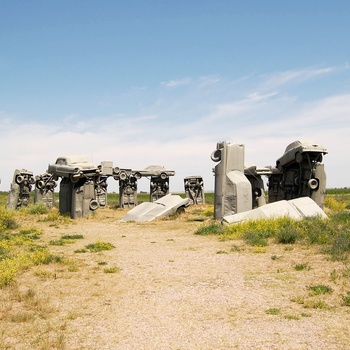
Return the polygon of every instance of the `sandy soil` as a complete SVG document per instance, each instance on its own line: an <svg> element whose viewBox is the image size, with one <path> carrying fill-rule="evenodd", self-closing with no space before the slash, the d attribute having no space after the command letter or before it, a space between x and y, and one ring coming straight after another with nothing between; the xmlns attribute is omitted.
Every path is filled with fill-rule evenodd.
<svg viewBox="0 0 350 350"><path fill-rule="evenodd" d="M106 209L99 210L96 216L88 219L80 219L73 224L51 227L49 223L36 223L44 232L42 240L48 242L66 235L82 234L85 238L63 246L49 246L53 252L71 260L71 265L52 264L35 268L25 273L19 280L22 287L40 289L43 296L48 296L56 311L50 316L49 322L52 329L60 329L64 337L64 349L296 349L350 349L350 308L341 305L341 296L349 287L348 281L338 277L345 268L342 263L329 261L313 247L288 247L272 244L264 250L248 246L240 241L220 241L217 236L199 236L193 234L202 223L188 220L192 214L188 213L174 220L160 220L150 223L118 223L126 211ZM116 248L98 253L74 253L95 241L111 242ZM310 296L307 285L327 284L335 290L331 295ZM329 307L319 309L309 306L317 300L323 300ZM16 349L29 348L23 339L14 339ZM306 263L311 268L297 272L293 265ZM106 267L117 267L118 273L104 273ZM268 313L273 309L277 309L281 312L276 315Z"/></svg>

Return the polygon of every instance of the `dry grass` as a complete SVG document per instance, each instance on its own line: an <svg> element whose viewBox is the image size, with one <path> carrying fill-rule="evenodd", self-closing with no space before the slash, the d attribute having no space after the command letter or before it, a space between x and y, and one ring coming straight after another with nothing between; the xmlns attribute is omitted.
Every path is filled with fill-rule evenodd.
<svg viewBox="0 0 350 350"><path fill-rule="evenodd" d="M217 236L195 235L197 229L211 220L205 213L213 211L211 206L189 207L184 215L149 223L118 223L127 210L102 209L94 217L74 221L45 221L45 214L20 217L20 224L41 231L37 244L49 247L51 255L62 257L61 262L34 266L23 271L13 283L0 289L0 349L70 349L121 349L144 348L183 349L187 348L208 349L321 349L350 349L350 313L349 309L350 273L346 261L332 261L321 251L319 246L298 244L284 245L271 242L265 246L252 246L242 240L219 240ZM79 235L84 237L63 245L49 245L49 242ZM96 242L108 243L109 250L88 250L86 246L95 247ZM318 294L310 293L310 285L313 289L332 291ZM83 248L85 253L77 254Z"/></svg>

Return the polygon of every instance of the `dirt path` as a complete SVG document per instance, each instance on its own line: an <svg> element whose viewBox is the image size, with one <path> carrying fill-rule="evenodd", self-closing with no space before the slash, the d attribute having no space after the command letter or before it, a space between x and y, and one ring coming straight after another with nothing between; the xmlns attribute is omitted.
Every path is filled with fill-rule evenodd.
<svg viewBox="0 0 350 350"><path fill-rule="evenodd" d="M343 269L343 264L328 261L314 249L298 248L287 250L281 245L272 245L260 253L242 242L220 241L216 236L198 236L193 234L201 223L180 218L175 220L163 220L151 223L120 223L117 219L123 217L123 212L107 210L94 218L78 220L76 225L51 227L46 223L39 224L45 233L43 239L47 241L58 239L63 235L82 234L84 239L62 246L49 246L55 253L64 255L77 268L69 270L67 266L55 265L47 266L55 274L41 274L32 270L22 276L21 283L29 288L40 288L58 310L50 319L51 328L61 328L66 349L274 349L350 349L350 312L348 307L340 306L339 295L347 287L329 279L330 271ZM322 283L331 285L338 292L321 298L332 308L319 309L305 306L300 300L315 300L308 296L307 285ZM117 248L99 253L73 253L96 241L110 242ZM306 262L312 269L305 271L295 271L293 264ZM116 267L119 271L115 273L104 273L104 267ZM280 312L276 315L268 314L274 309Z"/></svg>

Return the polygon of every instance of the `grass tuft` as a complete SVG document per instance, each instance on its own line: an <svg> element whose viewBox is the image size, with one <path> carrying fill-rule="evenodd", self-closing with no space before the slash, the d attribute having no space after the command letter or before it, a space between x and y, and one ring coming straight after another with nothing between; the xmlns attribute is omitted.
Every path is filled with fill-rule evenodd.
<svg viewBox="0 0 350 350"><path fill-rule="evenodd" d="M311 295L316 295L329 294L333 293L333 289L331 287L321 284L319 285L312 285L308 286L308 290L309 290Z"/></svg>
<svg viewBox="0 0 350 350"><path fill-rule="evenodd" d="M92 252L98 252L106 250L110 250L116 247L113 244L105 242L102 242L98 241L98 242L86 245L85 248L86 248Z"/></svg>
<svg viewBox="0 0 350 350"><path fill-rule="evenodd" d="M222 225L215 221L211 221L210 223L202 226L195 232L195 234L200 235L221 235L224 231L224 229Z"/></svg>

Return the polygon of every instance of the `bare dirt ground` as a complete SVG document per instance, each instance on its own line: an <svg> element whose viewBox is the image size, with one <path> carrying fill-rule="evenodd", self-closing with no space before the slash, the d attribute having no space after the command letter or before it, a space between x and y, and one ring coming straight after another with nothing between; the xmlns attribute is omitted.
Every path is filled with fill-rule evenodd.
<svg viewBox="0 0 350 350"><path fill-rule="evenodd" d="M173 220L160 220L149 223L122 223L118 221L127 211L106 209L99 210L93 218L76 220L75 224L52 226L48 223L37 222L33 225L43 230L42 240L48 243L65 235L82 234L84 238L63 246L49 246L54 254L63 255L70 263L39 266L27 271L18 280L19 289L33 289L47 300L52 309L46 316L25 326L21 323L3 323L1 330L7 349L61 348L66 349L242 349L350 349L350 307L341 305L341 296L349 289L348 279L340 278L346 269L343 263L329 261L325 255L319 253L317 247L270 245L265 249L252 248L240 241L222 241L216 236L200 236L193 234L202 223L189 220L191 214L187 213ZM116 247L110 251L78 253L74 252L96 241L110 242ZM331 295L311 296L307 286L320 284L329 285L334 291ZM45 336L57 339L59 334L62 340L45 344L39 339ZM304 264L309 267L299 272L293 267L297 264ZM117 267L117 273L105 273L104 268ZM26 336L25 330L35 336Z"/></svg>

